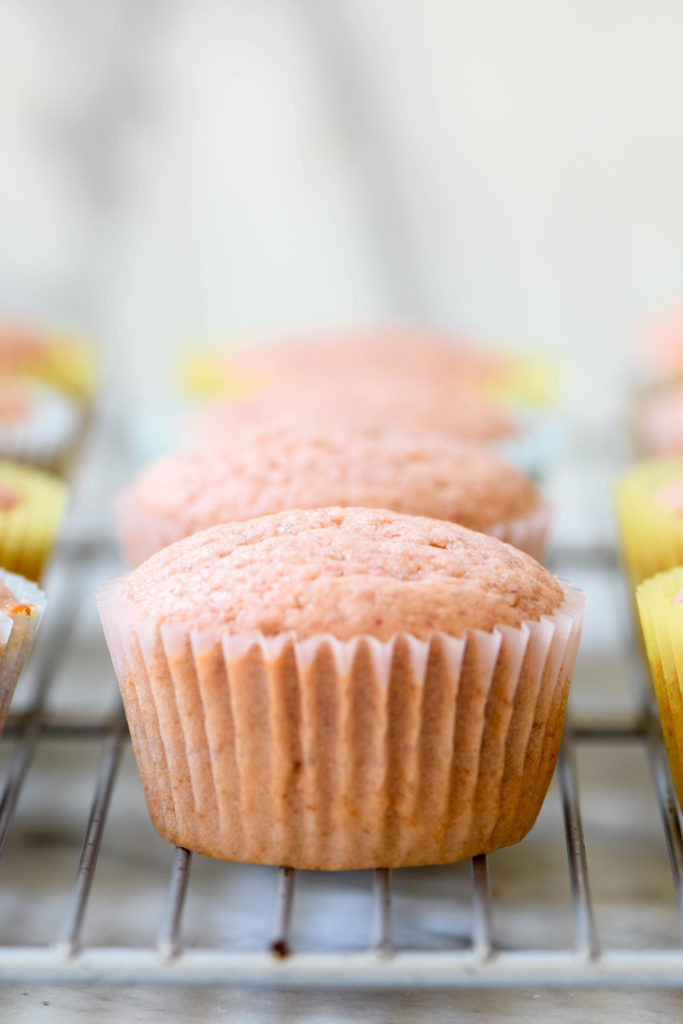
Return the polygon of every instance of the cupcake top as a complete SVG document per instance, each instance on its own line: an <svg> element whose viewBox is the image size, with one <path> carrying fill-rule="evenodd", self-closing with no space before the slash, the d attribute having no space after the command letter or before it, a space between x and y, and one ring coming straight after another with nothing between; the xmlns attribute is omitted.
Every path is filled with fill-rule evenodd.
<svg viewBox="0 0 683 1024"><path fill-rule="evenodd" d="M257 630L268 636L291 631L299 640L326 632L342 640L366 633L383 641L400 632L426 639L437 631L459 637L471 628L490 630L497 625L517 626L557 610L565 596L556 579L527 555L495 539L451 523L381 510L328 508L288 512L210 528L167 547L144 562L123 581L120 592L135 613L158 624L175 621L201 629L220 628L232 635Z"/></svg>
<svg viewBox="0 0 683 1024"><path fill-rule="evenodd" d="M664 388L659 388L644 396L640 402L638 420L640 439L646 452L653 455L670 455L683 453L683 386L678 384Z"/></svg>
<svg viewBox="0 0 683 1024"><path fill-rule="evenodd" d="M683 371L683 306L678 306L662 311L641 328L637 336L635 350L637 359L641 365L650 375L659 380L678 375Z"/></svg>
<svg viewBox="0 0 683 1024"><path fill-rule="evenodd" d="M146 467L119 499L120 505L181 524L187 534L221 522L247 519L288 509L333 506L358 506L381 508L454 521L477 530L527 516L541 505L541 498L525 476L483 447L437 435L342 423L291 421L272 426L247 426L221 440L185 449L160 459Z"/></svg>
<svg viewBox="0 0 683 1024"><path fill-rule="evenodd" d="M45 357L48 351L48 346L46 341L37 330L26 324L15 322L0 322L0 366L5 370L19 370Z"/></svg>
<svg viewBox="0 0 683 1024"><path fill-rule="evenodd" d="M426 379L421 377L376 378L372 376L340 377L320 386L299 384L272 395L215 404L196 414L189 423L189 433L199 440L221 436L229 440L230 432L250 421L256 424L296 420L330 418L355 424L375 426L380 422L389 428L424 431L464 440L488 442L516 436L519 432L517 424L502 409L475 393L454 385L445 378Z"/></svg>
<svg viewBox="0 0 683 1024"><path fill-rule="evenodd" d="M296 380L321 380L335 382L341 375L356 378L366 375L394 378L398 376L440 378L472 382L489 379L501 370L504 362L496 355L463 343L451 335L422 327L383 327L351 330L334 334L293 336L268 345L241 346L226 353L225 362L230 371L258 381L261 387L278 387Z"/></svg>
<svg viewBox="0 0 683 1024"><path fill-rule="evenodd" d="M93 348L68 331L22 321L0 321L0 373L15 374L47 382L77 399L89 398L94 390L96 381L96 362Z"/></svg>

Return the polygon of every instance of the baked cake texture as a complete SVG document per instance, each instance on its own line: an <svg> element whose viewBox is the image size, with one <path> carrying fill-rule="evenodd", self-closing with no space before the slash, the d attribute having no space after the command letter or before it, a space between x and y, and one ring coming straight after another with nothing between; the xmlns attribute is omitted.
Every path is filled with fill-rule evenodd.
<svg viewBox="0 0 683 1024"><path fill-rule="evenodd" d="M159 832L174 844L226 859L318 869L389 867L454 861L519 841L534 823L555 765L583 613L582 595L553 577L529 556L495 539L454 524L380 510L333 508L290 512L214 527L170 546L99 592L100 613L121 688L151 817Z"/></svg>
<svg viewBox="0 0 683 1024"><path fill-rule="evenodd" d="M244 520L289 509L340 506L379 508L456 522L513 543L540 560L543 556L550 510L529 479L484 447L417 431L388 430L347 423L331 424L294 420L276 425L243 425L229 437L182 449L147 465L115 502L119 535L130 565L136 565L169 543L219 523Z"/></svg>

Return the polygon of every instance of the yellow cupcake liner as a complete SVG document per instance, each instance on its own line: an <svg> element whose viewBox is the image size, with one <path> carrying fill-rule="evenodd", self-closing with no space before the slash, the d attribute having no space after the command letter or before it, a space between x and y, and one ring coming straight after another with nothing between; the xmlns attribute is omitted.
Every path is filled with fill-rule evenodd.
<svg viewBox="0 0 683 1024"><path fill-rule="evenodd" d="M636 597L650 670L673 780L679 802L683 804L683 604L674 603L675 596L683 590L683 567L677 567L648 579L637 588Z"/></svg>
<svg viewBox="0 0 683 1024"><path fill-rule="evenodd" d="M661 490L678 480L683 480L683 458L674 458L650 460L638 464L619 480L615 489L615 506L623 561L633 587L649 577L683 563L683 515L659 502L657 496Z"/></svg>
<svg viewBox="0 0 683 1024"><path fill-rule="evenodd" d="M482 393L490 399L500 401L515 399L533 407L554 408L560 403L562 392L562 373L560 365L556 361L536 356L505 357L501 370L482 385Z"/></svg>
<svg viewBox="0 0 683 1024"><path fill-rule="evenodd" d="M42 356L27 363L23 369L26 375L49 381L83 401L89 401L94 396L97 380L97 361L92 347L86 341L66 333L56 332L49 335L46 349Z"/></svg>
<svg viewBox="0 0 683 1024"><path fill-rule="evenodd" d="M182 392L192 397L204 399L249 397L258 393L260 389L258 378L251 375L238 373L231 369L228 350L201 350L188 355L181 361L179 369L179 382Z"/></svg>
<svg viewBox="0 0 683 1024"><path fill-rule="evenodd" d="M18 504L6 509L0 508L0 567L22 575L31 580L39 581L55 544L66 507L68 489L60 479L46 472L5 460L0 460L0 488L7 488L15 492L21 500Z"/></svg>

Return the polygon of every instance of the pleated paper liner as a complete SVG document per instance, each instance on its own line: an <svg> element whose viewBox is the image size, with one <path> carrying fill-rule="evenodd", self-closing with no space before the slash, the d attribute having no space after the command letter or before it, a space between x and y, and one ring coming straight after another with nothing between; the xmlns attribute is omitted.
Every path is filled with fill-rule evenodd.
<svg viewBox="0 0 683 1024"><path fill-rule="evenodd" d="M0 570L0 580L12 593L15 599L14 607L5 612L0 610L0 730L6 720L13 694L26 658L31 648L41 620L45 604L45 595L36 584L16 574Z"/></svg>
<svg viewBox="0 0 683 1024"><path fill-rule="evenodd" d="M683 604L673 603L676 596L683 588L683 568L676 568L660 573L642 583L637 589L636 596L650 670L673 780L679 802L683 805Z"/></svg>
<svg viewBox="0 0 683 1024"><path fill-rule="evenodd" d="M657 500L658 492L678 480L683 480L683 457L643 461L621 477L615 489L615 503L622 558L633 588L643 580L655 574L683 563L683 515Z"/></svg>
<svg viewBox="0 0 683 1024"><path fill-rule="evenodd" d="M135 505L124 492L115 500L115 517L118 537L127 565L133 568L161 549L187 536L188 531L184 524L152 513ZM540 502L535 508L525 516L484 527L480 531L515 546L542 562L545 555L551 514L550 506L544 502ZM197 530L216 524L205 523L197 526Z"/></svg>
<svg viewBox="0 0 683 1024"><path fill-rule="evenodd" d="M41 470L6 460L0 460L0 499L5 491L17 496L19 502L8 507L0 500L0 566L34 580L39 580L54 547L65 510L68 492L65 484L58 478Z"/></svg>
<svg viewBox="0 0 683 1024"><path fill-rule="evenodd" d="M121 580L112 581L98 593L99 611L122 692L149 811L156 829L170 842L222 859L314 869L351 869L445 863L521 841L535 821L553 773L584 612L584 595L567 584L561 609L536 621L486 632L472 630L462 640L437 633L428 643L402 633L383 643L364 635L344 643L327 634L300 641L287 634L270 637L255 633L235 636L170 624L159 628L142 620L119 594Z"/></svg>

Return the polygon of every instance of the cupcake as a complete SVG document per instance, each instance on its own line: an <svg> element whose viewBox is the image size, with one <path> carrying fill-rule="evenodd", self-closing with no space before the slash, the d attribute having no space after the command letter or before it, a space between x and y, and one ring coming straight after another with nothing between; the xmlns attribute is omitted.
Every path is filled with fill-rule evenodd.
<svg viewBox="0 0 683 1024"><path fill-rule="evenodd" d="M45 595L35 584L15 574L0 569L0 730L5 723L14 691L25 660L31 648L42 617L45 604Z"/></svg>
<svg viewBox="0 0 683 1024"><path fill-rule="evenodd" d="M217 352L195 355L188 361L186 381L194 393L212 397L269 394L289 388L318 390L322 386L367 378L377 381L398 379L448 382L450 387L476 387L496 379L503 369L503 360L497 356L453 341L449 336L419 328L386 328L382 329L353 330L319 336L306 334L281 339L278 343L234 346Z"/></svg>
<svg viewBox="0 0 683 1024"><path fill-rule="evenodd" d="M640 584L636 593L637 602L654 689L659 709L663 733L675 788L679 804L683 804L683 567L678 567L658 574Z"/></svg>
<svg viewBox="0 0 683 1024"><path fill-rule="evenodd" d="M191 393L204 397L242 397L274 392L291 387L309 386L315 389L345 378L355 380L365 377L383 380L400 378L447 382L452 389L479 390L499 401L517 400L545 405L557 398L558 376L556 369L543 360L500 354L448 333L422 327L404 326L345 331L320 335L306 334L282 338L278 343L227 346L217 350L194 353L185 362L184 383Z"/></svg>
<svg viewBox="0 0 683 1024"><path fill-rule="evenodd" d="M683 455L683 383L644 390L639 396L635 404L633 422L636 446L638 450L647 456L664 456Z"/></svg>
<svg viewBox="0 0 683 1024"><path fill-rule="evenodd" d="M553 772L583 615L583 597L517 549L452 523L370 509L297 510L211 528L169 546L99 592L98 606L123 697L150 814L157 830L172 843L222 859L314 869L349 869L443 863L486 853L521 840L535 821Z"/></svg>
<svg viewBox="0 0 683 1024"><path fill-rule="evenodd" d="M656 314L640 327L635 340L634 352L640 374L646 383L670 381L683 375L683 306L674 306Z"/></svg>
<svg viewBox="0 0 683 1024"><path fill-rule="evenodd" d="M66 332L33 326L26 323L5 321L0 323L0 373L19 375L44 381L66 392L79 401L87 403L92 399L96 384L96 362L92 348L82 340Z"/></svg>
<svg viewBox="0 0 683 1024"><path fill-rule="evenodd" d="M35 381L0 374L0 457L30 463L48 468L63 466L77 438L83 419L82 410L72 398L54 387Z"/></svg>
<svg viewBox="0 0 683 1024"><path fill-rule="evenodd" d="M129 564L136 565L166 545L205 528L225 522L244 520L285 510L333 506L364 506L453 521L511 542L539 559L544 555L550 509L524 475L483 447L417 431L409 432L342 423L294 421L271 426L246 425L214 443L182 449L147 466L115 502L119 535Z"/></svg>
<svg viewBox="0 0 683 1024"><path fill-rule="evenodd" d="M55 544L65 509L67 496L66 484L54 476L43 471L7 460L0 460L0 566L33 580L39 580Z"/></svg>
<svg viewBox="0 0 683 1024"><path fill-rule="evenodd" d="M646 460L635 466L618 481L615 492L615 501L623 561L633 586L656 573L683 563L683 458Z"/></svg>
<svg viewBox="0 0 683 1024"><path fill-rule="evenodd" d="M477 395L463 391L455 391L443 382L404 378L380 381L362 377L355 382L340 380L324 388L290 388L276 394L238 401L214 403L195 413L187 422L187 434L199 441L227 435L238 426L248 423L279 422L299 419L320 420L330 419L374 427L379 423L388 428L437 433L453 439L487 443L517 438L519 427L509 414Z"/></svg>
<svg viewBox="0 0 683 1024"><path fill-rule="evenodd" d="M230 434L238 426L251 422L255 424L306 419L317 420L333 419L375 428L378 423L387 428L440 434L447 439L485 444L525 473L537 479L542 478L546 469L555 462L561 439L556 428L547 416L527 409L505 410L474 392L453 388L444 380L411 379L407 377L382 379L361 377L355 381L341 379L319 388L290 388L272 395L213 403L189 416L185 428L186 437L199 443Z"/></svg>

